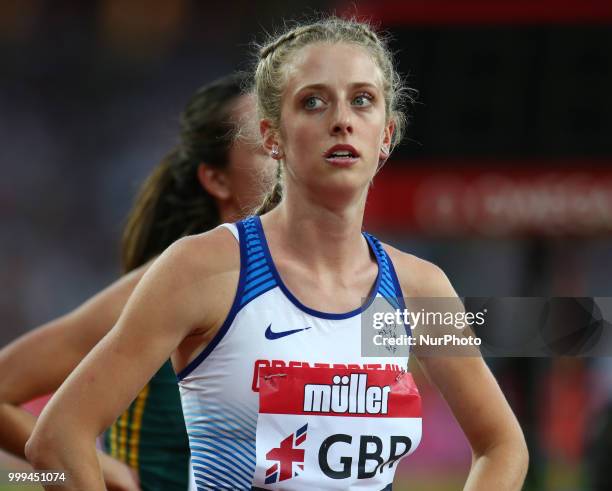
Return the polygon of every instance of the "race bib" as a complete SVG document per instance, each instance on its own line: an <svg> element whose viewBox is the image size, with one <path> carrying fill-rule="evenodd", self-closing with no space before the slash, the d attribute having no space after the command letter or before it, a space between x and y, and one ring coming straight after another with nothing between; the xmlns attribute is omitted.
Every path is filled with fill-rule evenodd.
<svg viewBox="0 0 612 491"><path fill-rule="evenodd" d="M421 440L421 403L419 393L410 373L395 370L295 367L273 368L260 368L259 379L260 406L256 434L256 467L254 482L255 488L288 490L339 489L366 489L378 491L390 487L399 460L413 452Z"/></svg>

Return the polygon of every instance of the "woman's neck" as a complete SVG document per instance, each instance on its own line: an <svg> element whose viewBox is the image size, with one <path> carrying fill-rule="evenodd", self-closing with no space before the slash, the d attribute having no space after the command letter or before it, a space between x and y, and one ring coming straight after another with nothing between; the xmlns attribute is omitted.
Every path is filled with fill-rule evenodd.
<svg viewBox="0 0 612 491"><path fill-rule="evenodd" d="M361 251L367 253L361 255L364 261L368 261L368 247L361 234L367 189L363 195L348 205L340 207L325 206L312 200L304 199L299 196L285 196L280 204L264 218L264 226L269 237L291 258L297 258L313 272L332 268L339 272L352 270L357 266L355 259L360 256Z"/></svg>

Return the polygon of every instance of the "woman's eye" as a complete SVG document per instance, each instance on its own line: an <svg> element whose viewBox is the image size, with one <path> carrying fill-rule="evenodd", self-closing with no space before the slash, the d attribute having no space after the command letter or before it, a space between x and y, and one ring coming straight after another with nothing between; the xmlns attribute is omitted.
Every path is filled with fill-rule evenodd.
<svg viewBox="0 0 612 491"><path fill-rule="evenodd" d="M367 106L371 105L372 101L372 97L368 94L358 94L353 100L353 104L357 106Z"/></svg>
<svg viewBox="0 0 612 491"><path fill-rule="evenodd" d="M311 110L320 108L323 104L323 101L319 98L315 96L311 96L307 98L306 98L304 102L304 107L307 109Z"/></svg>

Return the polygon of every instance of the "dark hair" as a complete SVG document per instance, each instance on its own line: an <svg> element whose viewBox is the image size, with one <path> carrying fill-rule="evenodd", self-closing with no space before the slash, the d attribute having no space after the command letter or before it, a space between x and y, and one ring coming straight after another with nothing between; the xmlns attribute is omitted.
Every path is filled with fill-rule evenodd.
<svg viewBox="0 0 612 491"><path fill-rule="evenodd" d="M228 153L235 136L235 125L230 116L231 105L250 84L247 74L238 73L218 80L198 89L188 103L180 117L180 142L158 165L143 183L124 227L121 250L123 272L128 272L140 266L159 254L172 243L181 237L206 231L218 225L220 220L219 212L214 198L203 189L197 177L197 170L200 162L221 170L228 165Z"/></svg>

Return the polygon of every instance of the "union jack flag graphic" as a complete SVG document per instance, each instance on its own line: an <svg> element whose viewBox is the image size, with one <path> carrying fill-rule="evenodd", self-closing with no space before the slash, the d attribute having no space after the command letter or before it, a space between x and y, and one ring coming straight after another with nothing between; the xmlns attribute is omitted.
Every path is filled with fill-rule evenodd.
<svg viewBox="0 0 612 491"><path fill-rule="evenodd" d="M307 436L307 423L295 432L282 440L279 447L271 449L266 455L266 459L270 461L276 462L266 470L265 484L271 484L289 479L298 475L304 468L304 456L305 450L297 447L303 444Z"/></svg>

